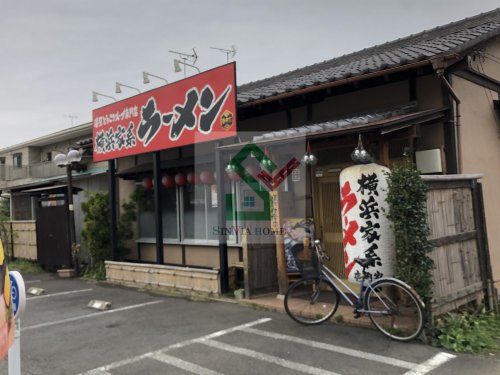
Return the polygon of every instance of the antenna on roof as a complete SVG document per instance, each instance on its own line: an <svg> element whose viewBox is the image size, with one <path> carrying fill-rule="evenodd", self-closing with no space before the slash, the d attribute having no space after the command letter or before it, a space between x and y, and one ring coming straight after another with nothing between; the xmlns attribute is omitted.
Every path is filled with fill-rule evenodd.
<svg viewBox="0 0 500 375"><path fill-rule="evenodd" d="M237 51L235 46L233 44L230 48L230 49L221 48L217 47L209 47L212 49L217 50L226 54L226 61L229 62L230 60L230 58L234 58L234 55L235 57Z"/></svg>
<svg viewBox="0 0 500 375"><path fill-rule="evenodd" d="M178 55L179 58L183 60L185 61L183 62L189 61L193 64L195 64L198 58L197 52L196 52L195 48L192 48L193 53L188 53L171 50L167 51L170 53Z"/></svg>
<svg viewBox="0 0 500 375"><path fill-rule="evenodd" d="M177 72L184 70L184 77L186 77L186 67L188 66L193 68L200 72L200 71L195 65L196 62L198 58L197 52L196 52L195 48L192 48L193 53L192 54L176 51L171 50L167 51L170 53L175 54L183 61L181 61L178 59L174 59L174 71ZM184 69L181 68L181 63L184 67ZM188 60L191 63L187 63Z"/></svg>
<svg viewBox="0 0 500 375"><path fill-rule="evenodd" d="M77 115L67 114L69 115L64 115L64 117L66 117L70 119L71 125L72 127L74 124L74 120L78 118L78 116Z"/></svg>

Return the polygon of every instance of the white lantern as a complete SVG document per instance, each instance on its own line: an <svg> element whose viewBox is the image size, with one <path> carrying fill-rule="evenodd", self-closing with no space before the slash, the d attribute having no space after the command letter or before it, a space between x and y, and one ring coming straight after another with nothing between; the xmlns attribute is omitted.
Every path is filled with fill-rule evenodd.
<svg viewBox="0 0 500 375"><path fill-rule="evenodd" d="M344 257L346 275L351 282L360 282L363 276L363 271L361 266L354 262L354 258L375 258L375 264L366 268L364 276L369 280L374 280L383 276L390 277L394 275L395 255L395 246L394 235L390 221L387 217L388 207L386 200L388 187L386 174L391 171L387 168L374 163L357 165L346 168L340 173L341 209L343 235Z"/></svg>

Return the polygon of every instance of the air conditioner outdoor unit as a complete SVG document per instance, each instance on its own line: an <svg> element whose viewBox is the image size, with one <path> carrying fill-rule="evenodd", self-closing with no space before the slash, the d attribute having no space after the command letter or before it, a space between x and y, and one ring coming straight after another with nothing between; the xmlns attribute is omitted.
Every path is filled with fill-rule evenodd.
<svg viewBox="0 0 500 375"><path fill-rule="evenodd" d="M439 173L443 173L442 150L440 149L429 149L431 150L416 151L415 154L417 169L423 174Z"/></svg>

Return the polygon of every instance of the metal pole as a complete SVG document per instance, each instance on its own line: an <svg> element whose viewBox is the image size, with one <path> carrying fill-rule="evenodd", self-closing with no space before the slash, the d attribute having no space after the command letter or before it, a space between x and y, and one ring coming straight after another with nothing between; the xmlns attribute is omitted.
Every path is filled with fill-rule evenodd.
<svg viewBox="0 0 500 375"><path fill-rule="evenodd" d="M76 245L75 224L74 214L73 195L72 174L72 170L71 165L68 164L66 167L67 175L67 187L69 218L69 226L70 244L71 242L70 251L70 258L75 268L75 273L78 271L77 266L77 262L75 258L73 261L73 250L75 245Z"/></svg>
<svg viewBox="0 0 500 375"><path fill-rule="evenodd" d="M164 264L163 249L163 230L162 213L161 190L161 181L160 158L160 152L158 151L153 153L153 168L154 194L155 216L156 251L157 264Z"/></svg>
<svg viewBox="0 0 500 375"><path fill-rule="evenodd" d="M116 179L115 172L116 174L115 160L108 160L108 179L109 197L110 211L111 231L110 236L112 255L112 260L117 261L117 212L116 189Z"/></svg>
<svg viewBox="0 0 500 375"><path fill-rule="evenodd" d="M16 318L14 324L14 341L11 347L8 352L8 375L21 375L21 366L20 343L20 334L21 330L20 325L20 318Z"/></svg>
<svg viewBox="0 0 500 375"><path fill-rule="evenodd" d="M216 158L215 162L216 168L216 178L218 201L218 215L219 237L219 259L221 291L222 294L229 291L229 279L228 260L227 237L225 231L223 230L226 226L226 206L225 201L224 180L223 176L224 170L223 159L220 150L216 149ZM219 142L216 146L220 146Z"/></svg>

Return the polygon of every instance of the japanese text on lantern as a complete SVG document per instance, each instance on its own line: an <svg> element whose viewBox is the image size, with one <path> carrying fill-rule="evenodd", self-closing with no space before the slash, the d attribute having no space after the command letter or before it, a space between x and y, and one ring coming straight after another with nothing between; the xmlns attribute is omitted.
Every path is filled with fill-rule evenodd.
<svg viewBox="0 0 500 375"><path fill-rule="evenodd" d="M381 267L382 263L377 251L379 247L380 236L379 232L380 226L379 219L381 214L379 204L375 197L379 195L377 189L379 180L375 172L370 174L361 174L361 178L358 181L359 187L357 191L362 198L359 206L360 216L364 221L364 225L360 227L361 236L363 243L365 257L375 259L375 264ZM365 270L363 276L358 269L353 276L359 282L363 277L370 280L380 278L384 275L378 269L375 273ZM369 268L375 266L369 266Z"/></svg>
<svg viewBox="0 0 500 375"><path fill-rule="evenodd" d="M351 181L345 181L341 188L341 207L343 230L343 244L345 268L347 278L351 273L356 264L354 258L352 248L362 248L362 255L367 258L375 259L375 264L366 268L363 275L358 268L353 275L354 280L359 281L363 278L371 280L382 277L383 273L378 270L374 272L370 271L370 268L382 265L381 259L378 254L379 244L381 237L379 220L381 213L379 203L375 197L378 197L379 193L377 189L379 181L376 172L367 174L362 173L360 178L357 181L357 189L355 192L351 186Z"/></svg>

